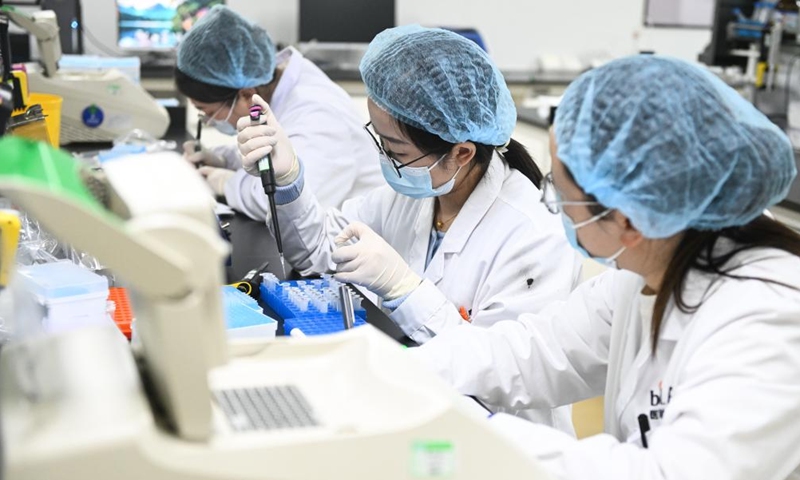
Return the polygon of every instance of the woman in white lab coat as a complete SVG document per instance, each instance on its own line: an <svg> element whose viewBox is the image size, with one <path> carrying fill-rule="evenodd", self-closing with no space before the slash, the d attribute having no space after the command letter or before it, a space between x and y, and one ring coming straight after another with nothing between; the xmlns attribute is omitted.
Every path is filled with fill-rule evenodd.
<svg viewBox="0 0 800 480"><path fill-rule="evenodd" d="M487 329L450 328L413 353L464 393L476 395L489 403L517 408L558 406L605 394L605 434L578 441L548 428L499 414L489 420L561 479L651 479L780 480L800 475L800 236L761 212L784 197L796 173L791 145L783 133L729 87L700 68L671 59L641 56L616 61L584 75L569 87L557 112L552 140L553 169L543 199L553 212L560 212L574 247L622 270L612 269L577 288L566 302Z"/></svg>
<svg viewBox="0 0 800 480"><path fill-rule="evenodd" d="M324 206L341 206L344 200L365 194L383 183L378 166L373 162L374 152L370 141L364 137L361 118L348 94L299 52L290 47L277 53L267 32L226 7L216 6L190 30L177 51L176 86L205 116L207 124L228 135L236 135L236 120L248 114L252 96L257 93L268 102L307 167L307 180ZM263 221L267 218L269 206L260 181L241 170L241 160L235 143L196 151L196 140L184 143L184 154L190 162L204 166L199 170L217 196L224 197L228 205L255 220ZM337 183L327 181L335 174Z"/></svg>
<svg viewBox="0 0 800 480"><path fill-rule="evenodd" d="M278 212L287 260L304 275L335 271L338 280L361 284L382 298L394 321L412 338L422 344L450 325L471 324L483 327L567 296L578 278L581 263L570 248L559 221L538 203L541 173L522 146L510 138L517 119L512 97L498 69L477 45L449 31L409 26L387 30L374 38L360 66L369 97L370 124L364 138L374 137L376 150L372 162L380 162L387 185L364 197L345 202L341 210L321 208L311 188L303 183L304 164L295 160L288 141L273 117L263 126L250 126L247 117L239 122L239 138L244 168L255 173L254 162L271 152L278 184ZM549 407L526 416L571 432L568 408L553 414Z"/></svg>

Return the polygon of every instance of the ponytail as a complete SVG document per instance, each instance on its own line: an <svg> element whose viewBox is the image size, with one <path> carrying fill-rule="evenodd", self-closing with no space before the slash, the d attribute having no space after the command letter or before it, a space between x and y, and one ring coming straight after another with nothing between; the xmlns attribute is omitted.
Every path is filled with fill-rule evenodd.
<svg viewBox="0 0 800 480"><path fill-rule="evenodd" d="M539 189L541 189L543 174L527 150L525 146L512 138L506 148L506 152L500 154L511 168L517 170L525 176Z"/></svg>

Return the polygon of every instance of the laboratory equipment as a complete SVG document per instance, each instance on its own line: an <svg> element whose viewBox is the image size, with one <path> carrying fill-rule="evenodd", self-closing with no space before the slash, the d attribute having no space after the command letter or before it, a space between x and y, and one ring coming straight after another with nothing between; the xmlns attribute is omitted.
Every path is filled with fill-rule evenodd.
<svg viewBox="0 0 800 480"><path fill-rule="evenodd" d="M234 338L261 338L266 339L275 337L278 324L276 320L266 316L256 300L232 286L222 286L227 335L229 339Z"/></svg>
<svg viewBox="0 0 800 480"><path fill-rule="evenodd" d="M282 239L275 201L276 184L271 155L268 154L258 162L258 167L263 188L268 197L273 229L282 269L283 276L286 276L284 253L282 243ZM261 107L257 105L252 105L249 111L251 123L255 125L260 124L260 120L262 113Z"/></svg>
<svg viewBox="0 0 800 480"><path fill-rule="evenodd" d="M165 108L140 86L116 69L105 70L59 71L58 63L62 55L55 16L52 11L39 11L30 16L7 6L0 9L0 15L8 17L11 21L36 37L43 66L30 64L28 70L28 83L30 91L60 95L63 99L60 141L62 145L77 142L109 142L134 129L141 129L158 138L164 135L169 125L169 116Z"/></svg>
<svg viewBox="0 0 800 480"><path fill-rule="evenodd" d="M118 36L117 43L119 47L126 50L143 51L162 51L175 49L187 31L213 6L224 4L224 0L117 0L116 4L118 15Z"/></svg>
<svg viewBox="0 0 800 480"><path fill-rule="evenodd" d="M339 289L340 311L341 309L344 325L344 329L348 330L354 327L355 319L355 315L353 301L349 288L345 285L340 285Z"/></svg>
<svg viewBox="0 0 800 480"><path fill-rule="evenodd" d="M62 51L67 54L79 55L84 53L83 42L83 32L82 9L81 0L3 0L2 4L16 7L27 12L43 10L50 10L55 13L58 23L58 33ZM29 62L31 51L29 34L14 34L13 52L16 59L14 63L22 63Z"/></svg>
<svg viewBox="0 0 800 480"><path fill-rule="evenodd" d="M260 267L248 271L240 281L232 284L235 288L257 300L260 298L260 286L263 280L263 275L266 271L269 265L269 261L265 261Z"/></svg>
<svg viewBox="0 0 800 480"><path fill-rule="evenodd" d="M7 84L0 84L0 137L4 135L6 131L8 122L14 109L13 91Z"/></svg>
<svg viewBox="0 0 800 480"><path fill-rule="evenodd" d="M288 333L297 328L307 335L321 335L344 331L343 317L339 288L344 285L329 276L319 279L280 282L274 274L263 274L263 280L260 288L262 301L274 311L284 322L284 331ZM353 292L356 299L352 302L354 313L352 326L360 326L366 324L366 312L361 303L363 299L360 294Z"/></svg>
<svg viewBox="0 0 800 480"><path fill-rule="evenodd" d="M49 186L7 173L0 176L0 190L61 238L97 256L128 283L135 304L141 347L133 351L113 327L94 327L7 345L0 353L0 405L6 480L129 480L145 478L152 480L320 479L332 476L353 479L459 478L545 479L549 476L508 439L493 429L487 419L465 406L461 397L415 362L400 347L368 325L331 336L226 342L220 292L224 247L216 232L205 185L178 154L159 153L113 160L105 165L113 200L111 210L104 210L66 179ZM3 139L0 147L14 166L23 155L29 164L44 155L64 177L74 174L73 159L57 151L15 139ZM155 167L166 174L154 177Z"/></svg>
<svg viewBox="0 0 800 480"><path fill-rule="evenodd" d="M21 226L19 213L12 210L2 209L0 212L0 289L5 288L8 284L13 267L14 267Z"/></svg>
<svg viewBox="0 0 800 480"><path fill-rule="evenodd" d="M194 152L198 152L202 151L201 138L203 123L203 117L198 118L196 129L196 137L195 135L196 142L194 148ZM202 162L197 162L197 169L205 164Z"/></svg>
<svg viewBox="0 0 800 480"><path fill-rule="evenodd" d="M34 265L18 268L17 277L20 294L31 296L35 303L43 307L45 314L41 324L42 329L47 332L59 332L84 327L90 325L112 325L112 319L107 316L107 302L109 291L107 278L68 261L58 261L58 262Z"/></svg>
<svg viewBox="0 0 800 480"><path fill-rule="evenodd" d="M73 54L84 54L83 39L83 21L82 8L80 0L40 0L40 8L43 10L50 10L54 11L59 21L59 26L60 44L64 53Z"/></svg>
<svg viewBox="0 0 800 480"><path fill-rule="evenodd" d="M127 290L123 287L110 287L108 301L113 303L113 312L111 312L114 322L126 338L130 340L132 336L132 324L134 320L134 316Z"/></svg>
<svg viewBox="0 0 800 480"><path fill-rule="evenodd" d="M746 94L752 102L755 94L753 88L772 90L776 84L776 72L784 62L783 55L797 49L796 39L797 21L797 6L792 12L786 11L786 7L778 8L778 1L728 0L716 0L711 42L699 56L699 60L707 65L725 67L734 66L744 69L745 80L750 88Z"/></svg>
<svg viewBox="0 0 800 480"><path fill-rule="evenodd" d="M785 129L795 144L795 152L800 152L800 141L794 141L796 137L792 101L797 94L798 86L793 66L800 55L800 43L798 43L797 6L795 1L717 0L711 41L698 59L710 66L725 67L726 71L741 69L743 81L736 82L735 86L741 90L744 96L781 128ZM794 182L782 206L800 211L800 178ZM795 153L797 164L800 169L800 153Z"/></svg>
<svg viewBox="0 0 800 480"><path fill-rule="evenodd" d="M41 105L30 105L27 109L13 116L8 123L7 127L9 134L11 134L27 138L47 142L53 144L52 138L48 129L46 121L46 116Z"/></svg>
<svg viewBox="0 0 800 480"><path fill-rule="evenodd" d="M76 73L78 74L85 71L92 71L100 73L112 69L118 70L126 76L135 84L140 84L141 80L141 59L136 56L123 56L115 57L92 55L73 55L63 54L58 63L59 71Z"/></svg>

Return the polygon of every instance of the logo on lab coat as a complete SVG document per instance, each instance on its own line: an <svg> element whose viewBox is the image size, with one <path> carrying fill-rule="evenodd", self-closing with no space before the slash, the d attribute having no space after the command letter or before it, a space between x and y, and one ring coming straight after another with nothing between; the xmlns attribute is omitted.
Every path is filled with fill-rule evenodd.
<svg viewBox="0 0 800 480"><path fill-rule="evenodd" d="M83 110L82 115L82 120L85 125L90 128L97 128L103 123L104 119L104 114L101 108L96 105L90 105Z"/></svg>
<svg viewBox="0 0 800 480"><path fill-rule="evenodd" d="M657 390L650 390L650 404L652 408L649 415L651 420L660 420L663 416L665 407L670 403L673 391L673 387L671 386L664 392L662 381L659 381L658 388Z"/></svg>

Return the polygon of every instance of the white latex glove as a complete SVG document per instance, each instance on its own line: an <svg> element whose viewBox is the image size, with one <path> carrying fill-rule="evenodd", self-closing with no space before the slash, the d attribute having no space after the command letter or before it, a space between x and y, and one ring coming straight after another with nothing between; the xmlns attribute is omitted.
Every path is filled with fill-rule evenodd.
<svg viewBox="0 0 800 480"><path fill-rule="evenodd" d="M239 150L242 156L242 164L245 171L253 176L260 176L257 163L271 153L273 167L276 180L279 185L287 185L293 182L296 178L289 178L293 172L299 172L295 153L288 137L276 119L268 104L258 95L253 95L252 104L262 106L262 113L259 125L253 125L249 116L240 118L237 122L237 128L239 132L237 138Z"/></svg>
<svg viewBox="0 0 800 480"><path fill-rule="evenodd" d="M228 180L234 176L235 172L227 169L204 166L205 167L200 167L199 172L205 179L207 183L216 196L223 197L225 196L225 186Z"/></svg>
<svg viewBox="0 0 800 480"><path fill-rule="evenodd" d="M413 291L421 282L421 278L411 269L400 255L380 236L363 223L353 222L344 229L335 239L337 246L332 255L332 259L337 265L337 272L334 276L336 280L360 285L380 296L386 300L393 300L401 297ZM356 240L356 244L347 244L352 240Z"/></svg>
<svg viewBox="0 0 800 480"><path fill-rule="evenodd" d="M197 144L197 140L190 140L183 143L183 155L185 159L197 167L206 166L220 168L225 168L226 164L225 160L210 150L204 149L198 152L194 151Z"/></svg>

